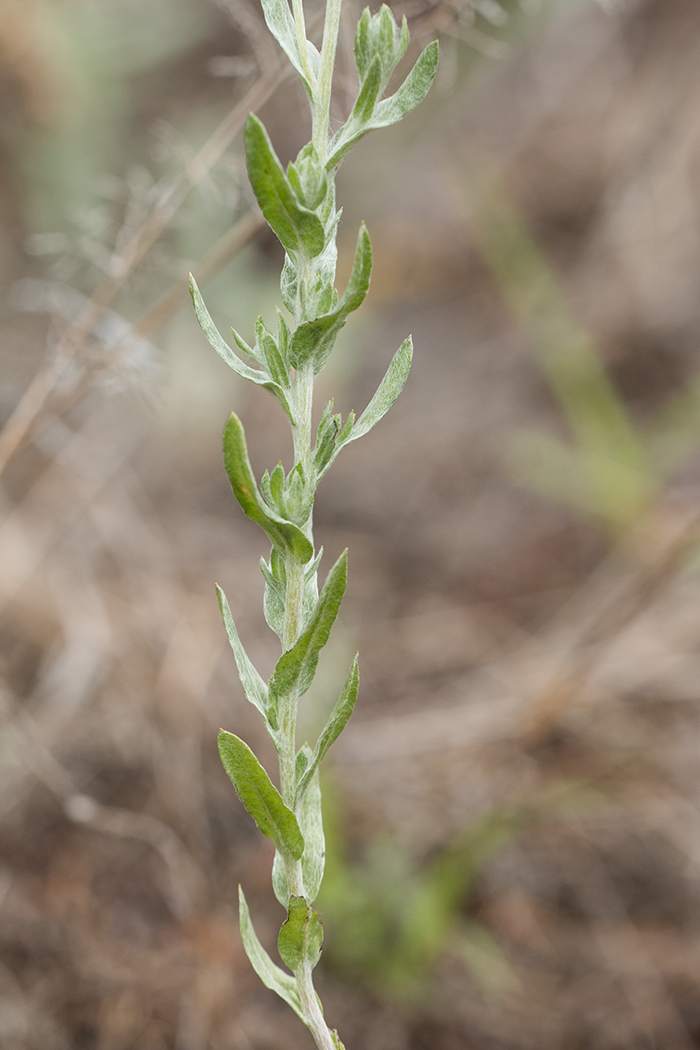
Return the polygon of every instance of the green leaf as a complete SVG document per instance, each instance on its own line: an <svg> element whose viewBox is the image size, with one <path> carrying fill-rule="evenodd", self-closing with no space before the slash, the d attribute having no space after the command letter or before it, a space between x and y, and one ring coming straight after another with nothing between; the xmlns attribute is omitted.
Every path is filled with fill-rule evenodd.
<svg viewBox="0 0 700 1050"><path fill-rule="evenodd" d="M278 307L276 308L277 322L277 343L280 355L284 363L285 368L289 368L288 352L289 330L283 315Z"/></svg>
<svg viewBox="0 0 700 1050"><path fill-rule="evenodd" d="M341 694L331 714L325 727L318 740L311 759L299 780L296 791L297 806L307 790L324 756L343 730L349 719L356 703L359 687L359 674L358 655L356 654Z"/></svg>
<svg viewBox="0 0 700 1050"><path fill-rule="evenodd" d="M323 429L319 426L316 445L314 451L314 465L317 479L322 476L335 453L336 441L341 428L341 418L339 414L330 419Z"/></svg>
<svg viewBox="0 0 700 1050"><path fill-rule="evenodd" d="M382 64L379 56L375 55L363 83L351 115L352 120L364 125L369 122L374 112L375 105L382 85Z"/></svg>
<svg viewBox="0 0 700 1050"><path fill-rule="evenodd" d="M226 596L221 588L216 584L216 591L222 618L234 655L239 677L246 697L259 711L267 724L268 690L266 684L248 657L240 641Z"/></svg>
<svg viewBox="0 0 700 1050"><path fill-rule="evenodd" d="M296 318L298 323L314 320L320 316L334 310L338 302L338 294L334 286L337 261L337 249L335 231L326 229L327 244L323 251L313 262L313 272L308 281L302 283L300 289L303 293L303 298L300 302L301 311Z"/></svg>
<svg viewBox="0 0 700 1050"><path fill-rule="evenodd" d="M382 92L390 77L407 48L409 40L409 34L407 22L404 15L400 30L389 7L385 3L374 16L370 15L369 9L365 9L358 24L354 48L356 64L361 84L363 83L374 59L379 58L381 65L381 77L380 88Z"/></svg>
<svg viewBox="0 0 700 1050"><path fill-rule="evenodd" d="M231 329L232 335L236 344L241 351L252 358L263 368L265 368L265 364L263 360L260 359L255 349L251 348L243 338L232 328Z"/></svg>
<svg viewBox="0 0 700 1050"><path fill-rule="evenodd" d="M299 43L296 27L287 0L261 0L265 20L270 31L280 45L299 75L310 98L311 99L314 85L309 78L299 48ZM318 76L320 61L319 53L313 44L307 40L306 44L311 77L315 81Z"/></svg>
<svg viewBox="0 0 700 1050"><path fill-rule="evenodd" d="M329 171L336 167L356 142L369 132L381 128L390 126L400 121L420 103L428 92L437 71L438 57L438 44L434 40L424 50L404 82L392 96L377 103L370 119L366 122L356 119L353 112L344 126L337 132L332 141L326 166Z"/></svg>
<svg viewBox="0 0 700 1050"><path fill-rule="evenodd" d="M319 772L317 767L297 808L297 819L304 838L305 847L301 862L304 887L304 896L309 903L313 903L318 895L323 878L325 863L325 840L322 815L322 803ZM305 747L308 761L312 761L311 750Z"/></svg>
<svg viewBox="0 0 700 1050"><path fill-rule="evenodd" d="M343 447L347 444L365 435L386 413L396 400L404 386L410 370L413 351L412 339L408 336L394 356L384 377L368 406L355 423L352 412L336 439L335 446L330 453L325 449L326 460L320 458L316 464L317 479L323 477Z"/></svg>
<svg viewBox="0 0 700 1050"><path fill-rule="evenodd" d="M361 437L370 431L392 406L403 389L409 373L413 354L412 340L410 335L402 344L394 356L384 377L370 403L346 436L340 435L338 442L338 450L344 445Z"/></svg>
<svg viewBox="0 0 700 1050"><path fill-rule="evenodd" d="M408 25L405 15L402 20L402 26L400 30L389 7L384 3L380 10L372 19L370 30L373 46L381 60L383 73L382 84L382 92L395 68L406 50L409 39Z"/></svg>
<svg viewBox="0 0 700 1050"><path fill-rule="evenodd" d="M368 432L386 413L393 404L403 389L411 367L413 348L412 340L409 335L403 342L394 356L384 377L370 403L354 425L349 435L345 438L345 442L355 440Z"/></svg>
<svg viewBox="0 0 700 1050"><path fill-rule="evenodd" d="M266 987L275 992L286 1002L304 1022L305 1019L295 979L284 971L272 961L260 942L254 930L246 900L241 887L239 885L239 916L241 936L246 953L256 973Z"/></svg>
<svg viewBox="0 0 700 1050"><path fill-rule="evenodd" d="M325 170L312 143L308 143L300 151L294 163L288 166L288 179L299 201L306 207L313 210L319 207L325 198L327 190L327 179Z"/></svg>
<svg viewBox="0 0 700 1050"><path fill-rule="evenodd" d="M304 898L291 896L289 905L288 918L281 928L278 940L278 948L280 956L287 966L295 972L305 960L314 968L320 958L323 935L322 925L317 913L309 906Z"/></svg>
<svg viewBox="0 0 700 1050"><path fill-rule="evenodd" d="M289 906L289 891L284 859L279 851L275 851L272 868L272 882L273 890L278 901L287 910Z"/></svg>
<svg viewBox="0 0 700 1050"><path fill-rule="evenodd" d="M333 311L300 325L292 335L289 346L290 363L297 368L313 358L315 374L319 372L324 365L338 331L343 327L349 314L358 308L364 300L369 289L372 264L372 254L369 236L363 222L359 231L353 267L346 290Z"/></svg>
<svg viewBox="0 0 700 1050"><path fill-rule="evenodd" d="M321 220L314 212L300 204L273 148L264 126L254 115L250 114L247 120L244 133L249 178L264 217L287 251L301 252L310 258L322 253L325 243L325 232Z"/></svg>
<svg viewBox="0 0 700 1050"><path fill-rule="evenodd" d="M338 309L343 311L347 314L357 309L365 299L369 289L372 265L372 254L370 238L364 223L362 223L359 230L353 266L346 290L338 305Z"/></svg>
<svg viewBox="0 0 700 1050"><path fill-rule="evenodd" d="M275 467L270 478L270 488L272 497L274 501L275 505L279 506L283 500L284 492L285 475L283 466L280 460Z"/></svg>
<svg viewBox="0 0 700 1050"><path fill-rule="evenodd" d="M352 430L355 422L355 413L351 410L338 436L338 444L341 444L345 442Z"/></svg>
<svg viewBox="0 0 700 1050"><path fill-rule="evenodd" d="M356 67L361 81L363 81L372 59L370 40L370 34L371 14L369 8L365 8L359 20L354 41L354 51Z"/></svg>
<svg viewBox="0 0 700 1050"><path fill-rule="evenodd" d="M301 462L297 462L290 472L285 481L283 503L283 513L287 519L302 527L311 515L314 499L314 488L307 484L304 468Z"/></svg>
<svg viewBox="0 0 700 1050"><path fill-rule="evenodd" d="M295 421L285 392L279 382L275 381L268 373L257 370L245 364L224 340L215 325L206 307L194 278L190 274L190 291L197 319L209 343L226 363L240 376L269 391L280 403L293 425ZM234 332L234 337L239 346L257 360L257 354Z"/></svg>
<svg viewBox="0 0 700 1050"><path fill-rule="evenodd" d="M426 47L403 83L394 94L377 105L371 124L371 130L389 126L399 121L415 108L425 97L436 75L438 64L438 43L434 40Z"/></svg>
<svg viewBox="0 0 700 1050"><path fill-rule="evenodd" d="M265 770L251 750L240 738L222 729L218 736L218 746L223 765L248 813L252 816L261 831L274 842L277 849L296 860L300 859L304 850L304 841L295 815L284 803Z"/></svg>
<svg viewBox="0 0 700 1050"><path fill-rule="evenodd" d="M285 604L284 597L284 589L276 579L265 562L261 557L260 568L266 584L264 594L264 615L268 625L281 639L284 633Z"/></svg>
<svg viewBox="0 0 700 1050"><path fill-rule="evenodd" d="M255 356L264 361L269 374L283 389L288 390L290 386L290 382L287 368L279 351L276 340L266 327L261 316L259 317L255 325L256 337L256 350L260 350Z"/></svg>
<svg viewBox="0 0 700 1050"><path fill-rule="evenodd" d="M225 428L223 441L224 453L224 464L235 496L247 516L261 526L273 545L291 554L304 564L313 557L313 546L297 526L283 519L264 503L253 475L248 455L243 426L235 413L231 413Z"/></svg>
<svg viewBox="0 0 700 1050"><path fill-rule="evenodd" d="M306 567L302 599L302 632L310 623L315 612L319 596L317 576L317 572L323 553L323 547L321 547L313 561Z"/></svg>
<svg viewBox="0 0 700 1050"><path fill-rule="evenodd" d="M318 895L323 877L325 862L325 839L323 827L321 792L318 769L311 779L309 786L297 808L297 819L304 838L305 847L301 862L305 899L311 904ZM277 850L273 862L272 877L273 889L278 900L285 908L289 908L289 892L284 858ZM297 753L296 764L296 776L299 781L313 754L307 744Z"/></svg>
<svg viewBox="0 0 700 1050"><path fill-rule="evenodd" d="M326 643L340 606L347 582L347 551L345 551L330 571L319 598L315 612L310 624L291 649L284 653L279 660L269 684L270 696L282 697L301 696L307 691L313 679L321 650Z"/></svg>

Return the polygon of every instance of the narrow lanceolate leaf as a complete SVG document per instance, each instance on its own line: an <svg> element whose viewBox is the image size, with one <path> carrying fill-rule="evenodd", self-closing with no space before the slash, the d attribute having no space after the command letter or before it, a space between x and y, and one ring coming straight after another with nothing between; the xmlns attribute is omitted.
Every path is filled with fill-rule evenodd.
<svg viewBox="0 0 700 1050"><path fill-rule="evenodd" d="M413 352L412 340L409 335L403 342L393 358L385 375L369 405L358 419L345 441L351 441L364 435L381 419L393 404L403 389L409 373Z"/></svg>
<svg viewBox="0 0 700 1050"><path fill-rule="evenodd" d="M219 733L218 740L219 751L223 765L243 804L262 832L274 842L278 850L296 860L300 859L304 850L304 840L294 813L284 804L279 793L272 783L267 773L249 747L240 738L222 729Z"/></svg>
<svg viewBox="0 0 700 1050"><path fill-rule="evenodd" d="M252 113L247 120L245 130L245 144L249 178L264 217L287 251L302 252L310 258L322 253L325 241L325 232L320 218L312 211L300 204L274 150L264 126Z"/></svg>
<svg viewBox="0 0 700 1050"><path fill-rule="evenodd" d="M257 358L264 360L268 373L283 389L289 389L290 383L287 369L278 348L276 340L267 329L261 316L256 323L256 342Z"/></svg>
<svg viewBox="0 0 700 1050"><path fill-rule="evenodd" d="M272 880L273 890L278 901L286 909L288 909L289 903L289 891L285 865L284 860L279 851L275 851L272 869Z"/></svg>
<svg viewBox="0 0 700 1050"><path fill-rule="evenodd" d="M311 98L313 87L312 81L316 80L320 63L320 57L316 48L307 40L308 69L302 60L296 28L287 0L262 0L262 7L266 23L272 34L278 42L301 78L307 92ZM310 69L311 79L308 74Z"/></svg>
<svg viewBox="0 0 700 1050"><path fill-rule="evenodd" d="M311 905L318 895L323 877L325 862L325 839L323 825L321 791L318 767L315 769L305 792L296 795L300 799L296 808L296 815L305 843L305 847L301 862L305 898ZM289 893L284 859L277 850L273 863L272 878L273 888L277 898L286 909L289 905ZM313 759L313 754L307 744L297 753L296 768L297 782L301 781L304 771Z"/></svg>
<svg viewBox="0 0 700 1050"><path fill-rule="evenodd" d="M335 449L329 461L318 474L319 479L326 472L342 447L366 434L386 413L396 400L404 386L410 370L413 351L412 340L410 335L402 344L394 356L384 377L370 403L355 423L338 436Z"/></svg>
<svg viewBox="0 0 700 1050"><path fill-rule="evenodd" d="M319 372L324 365L338 331L343 327L350 313L357 309L363 302L369 289L372 265L372 254L369 236L363 222L359 231L353 267L346 291L333 310L313 320L301 324L292 335L289 346L289 357L291 363L296 369L313 358L315 374Z"/></svg>
<svg viewBox="0 0 700 1050"><path fill-rule="evenodd" d="M354 144L368 132L397 123L417 106L427 94L437 71L438 55L438 44L434 40L423 52L406 79L400 87L392 96L377 103L371 117L365 121L355 118L354 112L343 127L337 133L332 141L326 166L329 171L336 167Z"/></svg>
<svg viewBox="0 0 700 1050"><path fill-rule="evenodd" d="M438 64L438 42L433 40L423 51L406 79L393 96L378 103L371 124L372 130L389 126L399 121L415 108L425 97L436 75Z"/></svg>
<svg viewBox="0 0 700 1050"><path fill-rule="evenodd" d="M254 930L246 900L241 887L239 885L239 916L241 936L246 953L255 971L265 986L278 994L295 1012L303 1021L305 1019L295 979L274 963L261 944Z"/></svg>
<svg viewBox="0 0 700 1050"><path fill-rule="evenodd" d="M356 703L359 687L359 673L358 658L356 654L341 694L315 747L312 758L300 777L296 791L297 807L305 792L309 789L313 778L324 756L343 730L349 719Z"/></svg>
<svg viewBox="0 0 700 1050"><path fill-rule="evenodd" d="M364 124L370 121L373 114L378 94L382 84L382 65L378 54L372 61L359 93L353 110L351 119L359 124Z"/></svg>
<svg viewBox="0 0 700 1050"><path fill-rule="evenodd" d="M282 639L284 631L285 609L284 592L279 582L275 579L265 561L261 557L260 568L265 581L264 602L264 614L269 627Z"/></svg>
<svg viewBox="0 0 700 1050"><path fill-rule="evenodd" d="M304 961L309 961L312 967L316 965L320 957L323 938L323 929L318 915L307 903L303 897L290 897L288 918L281 928L278 940L278 948L280 956L287 966L295 972Z"/></svg>
<svg viewBox="0 0 700 1050"><path fill-rule="evenodd" d="M294 418L285 392L280 384L272 379L270 375L251 367L243 362L222 337L215 325L206 307L194 278L190 274L190 292L198 321L206 337L210 344L224 361L240 376L268 390L279 402L294 426Z"/></svg>
<svg viewBox="0 0 700 1050"><path fill-rule="evenodd" d="M319 893L323 877L325 864L325 840L322 815L322 803L319 772L317 768L297 808L297 819L304 838L305 848L301 863L305 899L312 904ZM310 749L306 748L310 762L312 759Z"/></svg>
<svg viewBox="0 0 700 1050"><path fill-rule="evenodd" d="M226 596L221 588L216 584L216 590L222 618L233 652L240 680L246 697L259 711L267 723L268 690L266 684L248 657L240 641Z"/></svg>
<svg viewBox="0 0 700 1050"><path fill-rule="evenodd" d="M331 570L319 597L315 612L308 627L290 650L284 653L279 660L269 684L270 697L300 697L307 691L313 679L318 662L320 651L326 643L340 606L347 582L347 552L345 550Z"/></svg>
<svg viewBox="0 0 700 1050"><path fill-rule="evenodd" d="M372 255L370 239L365 225L362 223L359 230L352 270L345 293L337 306L348 313L357 309L362 304L369 290L372 265Z"/></svg>
<svg viewBox="0 0 700 1050"><path fill-rule="evenodd" d="M272 544L291 554L304 564L313 557L313 546L297 526L284 520L266 505L258 489L249 460L243 426L235 413L231 413L225 428L223 440L224 454L224 463L234 494L247 516L262 527Z"/></svg>

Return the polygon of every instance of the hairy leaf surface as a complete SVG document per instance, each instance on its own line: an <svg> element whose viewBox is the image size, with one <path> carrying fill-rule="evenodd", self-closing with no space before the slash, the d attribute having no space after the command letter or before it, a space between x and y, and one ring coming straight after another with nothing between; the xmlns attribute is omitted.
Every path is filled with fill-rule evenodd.
<svg viewBox="0 0 700 1050"><path fill-rule="evenodd" d="M313 44L307 40L306 44L309 63L313 82L309 80L299 48L299 43L295 24L287 0L261 0L263 12L267 26L282 48L300 77L310 98L317 78L320 61L319 53Z"/></svg>
<svg viewBox="0 0 700 1050"><path fill-rule="evenodd" d="M325 242L325 233L323 224L315 212L303 206L299 201L282 167L264 127L252 113L247 120L244 134L249 177L259 205L266 220L287 251L302 252L311 258L322 252Z"/></svg>
<svg viewBox="0 0 700 1050"><path fill-rule="evenodd" d="M331 144L329 156L326 166L329 171L336 167L356 142L371 131L390 126L398 122L416 107L426 95L437 72L438 54L438 44L434 40L424 50L406 79L396 92L388 98L376 103L373 113L368 119L362 120L355 116L354 110L346 123L336 134Z"/></svg>
<svg viewBox="0 0 700 1050"><path fill-rule="evenodd" d="M320 594L315 613L310 624L291 649L284 653L279 660L269 684L270 693L280 697L302 696L308 689L313 679L318 662L320 651L326 643L340 606L347 582L347 551L344 551L330 572Z"/></svg>
<svg viewBox="0 0 700 1050"><path fill-rule="evenodd" d="M261 944L255 932L242 888L239 885L239 916L241 936L246 953L256 973L266 987L276 992L297 1014L301 1019L305 1020L296 984L296 980L273 962Z"/></svg>
<svg viewBox="0 0 700 1050"><path fill-rule="evenodd" d="M262 832L274 842L277 849L297 860L301 858L304 850L304 840L294 813L285 805L279 793L272 783L267 773L249 747L238 737L222 729L219 733L218 740L219 751L223 765L243 804Z"/></svg>
<svg viewBox="0 0 700 1050"><path fill-rule="evenodd" d="M302 799L314 776L322 759L342 731L349 719L356 703L359 687L359 671L358 658L356 654L340 696L317 743L308 766L304 770L297 786L296 796L297 800Z"/></svg>
<svg viewBox="0 0 700 1050"><path fill-rule="evenodd" d="M240 680L246 697L259 711L267 724L268 690L266 684L247 655L239 638L226 596L221 588L216 584L217 596L223 622L234 656ZM274 730L277 726L269 727Z"/></svg>
<svg viewBox="0 0 700 1050"><path fill-rule="evenodd" d="M223 440L224 454L224 464L235 496L247 516L261 526L273 544L291 554L304 564L313 557L313 546L297 526L285 520L266 505L258 489L249 460L243 427L240 419L232 412L225 427Z"/></svg>
<svg viewBox="0 0 700 1050"><path fill-rule="evenodd" d="M294 418L285 391L280 383L276 381L268 373L255 369L244 363L225 341L216 327L206 307L194 278L190 274L190 292L198 322L211 346L228 365L240 376L268 390L279 402L293 425ZM234 331L234 336L239 346L254 357L257 356Z"/></svg>
<svg viewBox="0 0 700 1050"><path fill-rule="evenodd" d="M303 897L290 897L288 918L281 928L278 940L278 948L280 956L287 966L294 971L307 959L313 968L320 958L323 935L322 925L317 913L311 908Z"/></svg>
<svg viewBox="0 0 700 1050"><path fill-rule="evenodd" d="M344 294L333 310L299 326L290 338L289 351L290 362L297 369L312 358L314 362L314 372L318 373L324 365L337 334L346 322L348 316L362 304L369 289L372 264L372 254L369 236L363 222L359 231L352 271Z"/></svg>

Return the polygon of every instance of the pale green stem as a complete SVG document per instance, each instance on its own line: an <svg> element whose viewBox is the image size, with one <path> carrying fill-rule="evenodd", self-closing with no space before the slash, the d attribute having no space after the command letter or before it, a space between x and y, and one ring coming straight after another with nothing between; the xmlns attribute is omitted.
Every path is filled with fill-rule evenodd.
<svg viewBox="0 0 700 1050"><path fill-rule="evenodd" d="M297 370L294 379L294 403L296 424L293 429L295 461L303 464L307 479L311 476L312 462L312 413L314 374L312 362ZM280 788L284 803L294 810L297 698L292 696L284 699L280 716L281 737L279 750ZM335 1050L333 1039L324 1019L313 983L312 965L305 959L295 973L297 988L306 1021L319 1050ZM286 588L283 645L286 652L298 639L301 630L305 566L292 556L286 562ZM284 860L289 892L293 896L303 896L305 891L301 862L286 856ZM311 517L303 530L313 543L312 522ZM300 274L300 281L308 276Z"/></svg>
<svg viewBox="0 0 700 1050"><path fill-rule="evenodd" d="M296 424L293 430L295 463L301 461L307 480L311 477L312 467L312 416L314 375L312 362L310 361L297 370L295 378L295 414Z"/></svg>
<svg viewBox="0 0 700 1050"><path fill-rule="evenodd" d="M318 84L313 98L313 144L321 161L325 164L328 150L330 105L334 65L339 29L342 0L327 0Z"/></svg>
<svg viewBox="0 0 700 1050"><path fill-rule="evenodd" d="M312 87L313 141L321 162L325 164L329 135L330 98L342 0L327 0L319 79L314 83L309 66L302 0L292 0L303 65ZM312 414L314 375L312 362L297 369L293 380L295 424L293 428L294 461L302 463L307 481L312 477ZM295 697L287 697L283 703L279 760L281 794L286 804L294 809L297 701ZM335 1050L333 1039L324 1018L313 984L312 965L305 959L295 973L297 987L306 1021L319 1050ZM286 562L285 618L282 643L285 652L292 647L301 633L305 566L292 556ZM305 320L306 291L313 277L313 261L299 259L298 276L297 325ZM288 887L290 895L303 896L304 890L301 862L284 857ZM312 516L304 526L304 531L313 544Z"/></svg>
<svg viewBox="0 0 700 1050"><path fill-rule="evenodd" d="M314 376L312 364L310 363L297 370L294 380L294 403L296 424L293 428L294 448L294 461L302 463L308 480L312 467L312 454L311 450L313 390ZM293 554L286 558L286 586L284 627L282 641L284 651L291 649L301 633L303 608L304 579L307 568ZM285 698L281 712L280 784L282 795L287 805L294 806L294 768L296 752L296 699L291 697ZM303 529L313 544L312 521L311 516Z"/></svg>
<svg viewBox="0 0 700 1050"><path fill-rule="evenodd" d="M295 972L297 987L306 1018L307 1023L319 1050L335 1050L331 1033L324 1019L313 984L312 967L308 961L304 961Z"/></svg>

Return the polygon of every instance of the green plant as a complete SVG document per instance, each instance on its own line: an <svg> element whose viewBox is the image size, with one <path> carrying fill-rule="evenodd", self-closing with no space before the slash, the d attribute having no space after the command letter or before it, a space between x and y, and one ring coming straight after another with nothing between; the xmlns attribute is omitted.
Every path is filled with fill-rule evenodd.
<svg viewBox="0 0 700 1050"><path fill-rule="evenodd" d="M321 650L335 621L346 586L347 555L342 553L318 594L317 573L322 552L315 553L311 517L317 485L343 447L367 433L391 406L405 383L413 353L410 336L402 343L371 402L357 420L352 412L344 422L329 401L312 438L313 385L350 313L360 307L368 292L372 259L370 241L364 223L360 228L351 276L342 297L335 290L337 212L335 204L335 174L342 159L365 133L397 123L425 97L437 69L437 43L428 45L396 92L383 99L388 82L410 41L405 17L400 28L387 5L373 16L365 9L356 31L354 51L359 80L358 96L348 119L331 138L329 131L329 112L341 0L328 0L321 51L307 40L302 0L293 0L293 15L285 0L261 0L266 22L300 77L312 107L312 139L284 171L262 123L251 114L244 130L249 177L262 213L286 251L280 293L293 324L278 310L275 334L259 318L252 348L234 331L235 347L255 364L249 366L220 336L192 279L191 292L197 317L211 345L237 374L267 389L278 401L291 423L295 464L287 474L280 463L257 484L251 470L242 423L232 413L224 430L224 463L236 498L247 516L259 524L272 544L270 560L260 564L265 583L264 609L267 622L281 640L283 652L267 684L243 651L224 592L218 590L220 607L246 697L259 710L279 756L279 791L249 747L235 735L222 730L219 737L220 756L244 806L276 847L272 878L275 895L288 911L278 939L279 955L292 974L275 965L256 937L242 889L240 893L241 934L248 955L261 980L280 995L309 1027L319 1049L341 1048L338 1035L327 1028L311 976L321 951L322 927L313 906L324 872L324 840L318 765L347 722L357 699L359 676L356 656L339 698L315 746L296 748L297 705L313 680Z"/></svg>
<svg viewBox="0 0 700 1050"><path fill-rule="evenodd" d="M332 817L327 838L326 876L321 893L321 906L332 919L328 950L330 964L348 981L368 987L373 994L389 1000L419 1002L429 998L436 962L444 953L463 958L479 982L494 993L515 984L515 977L506 956L485 925L464 915L464 906L484 865L502 848L542 818L531 806L497 805L468 824L455 838L420 863L403 844L383 834L370 839L359 858L348 860L341 808L330 790Z"/></svg>
<svg viewBox="0 0 700 1050"><path fill-rule="evenodd" d="M364 985L376 996L390 1001L420 1003L431 1000L437 962L446 955L461 961L486 993L497 996L518 987L518 976L503 948L485 923L471 912L475 885L489 863L506 846L548 824L584 819L603 810L606 798L592 786L577 780L555 780L515 800L497 803L470 820L455 836L421 859L395 837L379 833L363 843L360 850L350 849L341 807L332 781L325 780L326 810L331 812L327 838L326 873L320 897L321 907L331 920L327 951L329 964L350 983Z"/></svg>

